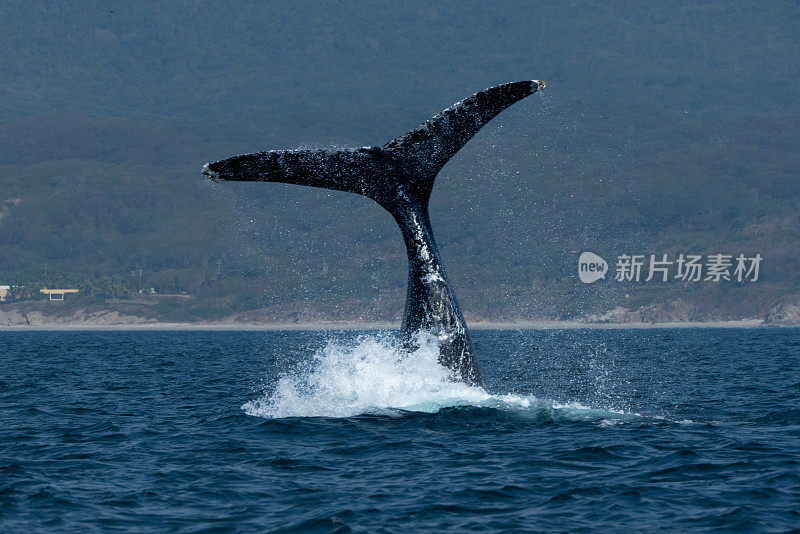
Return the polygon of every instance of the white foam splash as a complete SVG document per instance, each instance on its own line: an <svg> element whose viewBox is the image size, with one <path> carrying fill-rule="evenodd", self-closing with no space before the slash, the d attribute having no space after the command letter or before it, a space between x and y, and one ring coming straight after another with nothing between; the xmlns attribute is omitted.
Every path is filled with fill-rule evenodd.
<svg viewBox="0 0 800 534"><path fill-rule="evenodd" d="M332 341L315 354L312 362L280 377L274 391L255 401L245 404L243 408L247 414L268 417L319 416L346 417L395 409L435 411L442 407L480 402L490 396L482 389L450 380L447 370L437 363L438 347L434 336L424 335L419 338L419 349L410 353L401 353L393 339L366 334L350 343Z"/></svg>
<svg viewBox="0 0 800 534"><path fill-rule="evenodd" d="M430 334L419 334L418 349L410 353L399 350L396 339L384 336L364 335L350 342L332 341L316 353L311 361L279 377L276 385L262 397L243 405L242 409L249 415L270 418L303 417L351 417L364 414L398 415L406 411L434 413L444 408L463 406L485 407L516 412L523 416L560 420L587 420L594 421L624 419L631 417L621 412L598 410L575 403L561 404L528 396L511 394L493 395L482 388L452 380L448 371L437 362L439 351L436 337Z"/></svg>

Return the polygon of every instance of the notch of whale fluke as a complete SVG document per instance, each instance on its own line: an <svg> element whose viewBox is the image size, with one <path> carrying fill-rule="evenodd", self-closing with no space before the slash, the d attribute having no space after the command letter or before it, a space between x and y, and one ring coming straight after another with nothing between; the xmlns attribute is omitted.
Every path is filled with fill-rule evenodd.
<svg viewBox="0 0 800 534"><path fill-rule="evenodd" d="M482 385L482 378L463 316L447 277L435 242L428 212L428 203L435 179L442 167L486 124L508 107L545 87L544 80L526 80L490 87L454 104L416 128L380 146L333 150L273 150L237 156L206 164L202 175L214 181L247 181L276 182L324 188L361 194L373 200L390 212L400 228L406 245L409 270L406 303L401 330L404 346L412 350L421 332L433 334L439 345L439 363L450 371L452 378L474 385Z"/></svg>

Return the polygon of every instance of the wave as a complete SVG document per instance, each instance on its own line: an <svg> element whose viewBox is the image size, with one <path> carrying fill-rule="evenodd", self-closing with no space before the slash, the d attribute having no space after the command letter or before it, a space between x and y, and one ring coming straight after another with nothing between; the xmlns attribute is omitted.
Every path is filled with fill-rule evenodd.
<svg viewBox="0 0 800 534"><path fill-rule="evenodd" d="M473 386L452 379L448 370L437 362L439 351L437 341L433 335L420 333L417 343L419 348L412 352L401 350L395 337L388 335L363 335L349 342L332 339L308 361L279 376L276 385L259 398L243 405L242 409L249 415L268 418L309 417L345 418L368 414L398 416L410 412L435 413L448 408L472 407L514 412L524 417L552 420L571 420L594 421L610 424L641 418L639 414L589 407L576 402L561 403L528 395L506 394L491 394L481 387Z"/></svg>

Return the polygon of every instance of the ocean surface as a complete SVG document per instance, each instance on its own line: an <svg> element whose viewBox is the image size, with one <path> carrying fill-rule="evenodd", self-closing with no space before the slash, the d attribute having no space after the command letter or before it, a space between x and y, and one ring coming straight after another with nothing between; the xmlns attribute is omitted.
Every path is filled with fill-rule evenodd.
<svg viewBox="0 0 800 534"><path fill-rule="evenodd" d="M395 349L391 333L284 331L234 332L0 332L0 532L119 531L152 532L497 532L800 531L800 329L742 329L473 331L473 337L486 381L486 390L448 382L429 343L404 359Z"/></svg>

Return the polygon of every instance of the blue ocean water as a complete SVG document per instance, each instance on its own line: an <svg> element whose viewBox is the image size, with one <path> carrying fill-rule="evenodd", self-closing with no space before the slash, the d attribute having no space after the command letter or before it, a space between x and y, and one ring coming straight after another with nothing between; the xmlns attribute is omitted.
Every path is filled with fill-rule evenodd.
<svg viewBox="0 0 800 534"><path fill-rule="evenodd" d="M363 332L49 332L0 334L0 532L102 531L257 532L562 531L700 531L797 532L800 527L800 329L683 329L679 330L564 330L472 332L486 380L486 390L446 382L426 344L414 355L401 359L387 334Z"/></svg>

